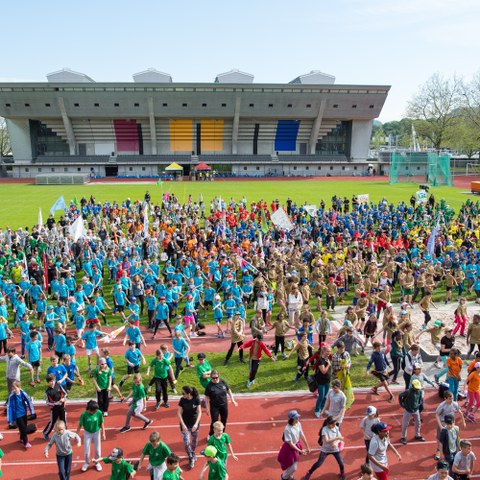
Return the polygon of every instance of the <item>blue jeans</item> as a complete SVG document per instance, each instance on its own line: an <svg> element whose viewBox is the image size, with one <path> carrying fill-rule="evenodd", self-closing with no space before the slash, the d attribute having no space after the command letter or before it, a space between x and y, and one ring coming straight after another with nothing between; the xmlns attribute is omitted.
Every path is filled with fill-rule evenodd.
<svg viewBox="0 0 480 480"><path fill-rule="evenodd" d="M449 389L450 391L453 395L454 400L457 401L458 397L459 381L460 380L450 377L447 374L447 381L449 385Z"/></svg>
<svg viewBox="0 0 480 480"><path fill-rule="evenodd" d="M62 480L70 480L71 467L72 463L72 454L68 454L70 455L63 456L57 455L57 462L59 474L59 479Z"/></svg>
<svg viewBox="0 0 480 480"><path fill-rule="evenodd" d="M329 383L325 383L327 384L322 384L318 385L318 395L315 408L315 413L319 413L324 407L326 400L326 396L328 392L330 387Z"/></svg>

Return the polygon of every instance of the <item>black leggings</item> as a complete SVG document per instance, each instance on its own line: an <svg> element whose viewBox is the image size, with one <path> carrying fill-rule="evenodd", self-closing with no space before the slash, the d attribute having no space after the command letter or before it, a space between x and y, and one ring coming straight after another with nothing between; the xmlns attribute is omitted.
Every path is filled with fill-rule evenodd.
<svg viewBox="0 0 480 480"><path fill-rule="evenodd" d="M335 458L339 466L340 470L340 474L343 475L344 473L344 465L342 457L340 452L324 453L326 452L320 451L320 454L318 459L310 468L307 473L310 475L323 464L326 459L328 455L334 455Z"/></svg>
<svg viewBox="0 0 480 480"><path fill-rule="evenodd" d="M109 404L109 393L108 389L103 389L102 391L101 389L99 393L97 390L97 399L99 407L99 409L102 413L104 412L108 412Z"/></svg>
<svg viewBox="0 0 480 480"><path fill-rule="evenodd" d="M391 359L393 367L393 369L390 373L389 375L392 376L392 381L397 381L397 378L401 368L401 363L402 357L400 356L395 355L391 355Z"/></svg>
<svg viewBox="0 0 480 480"><path fill-rule="evenodd" d="M162 395L163 401L164 403L168 403L167 381L167 378L154 378L155 388L155 395L157 403L160 403L161 397Z"/></svg>
<svg viewBox="0 0 480 480"><path fill-rule="evenodd" d="M368 453L371 440L372 439L364 439L366 450L366 455L365 462L366 464L370 464L369 454Z"/></svg>
<svg viewBox="0 0 480 480"><path fill-rule="evenodd" d="M220 420L223 424L226 430L227 421L228 417L228 404L216 407L210 404L210 411L211 421L209 433L210 437L214 432L213 425L220 417Z"/></svg>
<svg viewBox="0 0 480 480"><path fill-rule="evenodd" d="M238 341L240 342L232 343L231 343L230 347L227 353L225 361L228 361L231 357L233 353L235 346L237 346L239 351L239 356L240 360L243 360L243 356L244 352L243 349L239 348L243 345L243 341Z"/></svg>
<svg viewBox="0 0 480 480"><path fill-rule="evenodd" d="M20 439L24 445L28 443L28 439L26 431L27 427L27 417L26 415L16 419L16 424L18 428L20 435Z"/></svg>
<svg viewBox="0 0 480 480"><path fill-rule="evenodd" d="M154 330L153 335L156 335L158 329L162 321L164 322L168 330L170 335L172 335L171 326L170 328L169 322L168 320L156 320L155 322L155 326Z"/></svg>
<svg viewBox="0 0 480 480"><path fill-rule="evenodd" d="M273 354L277 356L277 352L280 351L284 354L285 352L285 336L279 336L275 335L275 346Z"/></svg>
<svg viewBox="0 0 480 480"><path fill-rule="evenodd" d="M250 359L250 366L249 381L252 382L255 378L259 368L260 360L258 360Z"/></svg>
<svg viewBox="0 0 480 480"><path fill-rule="evenodd" d="M331 308L334 309L335 309L335 296L328 296L327 294L326 301L326 308L327 310Z"/></svg>

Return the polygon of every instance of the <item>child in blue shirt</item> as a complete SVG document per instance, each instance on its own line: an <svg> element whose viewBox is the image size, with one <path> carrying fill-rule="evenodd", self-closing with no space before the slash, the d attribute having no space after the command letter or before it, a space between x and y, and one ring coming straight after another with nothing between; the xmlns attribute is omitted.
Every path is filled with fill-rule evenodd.
<svg viewBox="0 0 480 480"><path fill-rule="evenodd" d="M130 300L130 304L129 308L130 312L129 316L127 317L127 321L133 320L134 324L134 325L138 327L140 323L140 308L138 304L137 305L137 301L136 297L132 297Z"/></svg>
<svg viewBox="0 0 480 480"><path fill-rule="evenodd" d="M129 342L129 347L126 351L124 356L126 360L127 366L127 374L123 376L119 384L119 388L122 388L126 380L131 377L133 373L137 374L139 373L140 363L141 361L145 366L146 361L143 355L140 350L136 348L135 342Z"/></svg>
<svg viewBox="0 0 480 480"><path fill-rule="evenodd" d="M41 363L42 355L42 347L41 343L38 339L38 333L32 330L29 334L29 340L26 346L26 350L29 362L33 367L29 374L31 375L30 382L30 386L35 386L35 382L40 383L39 371Z"/></svg>
<svg viewBox="0 0 480 480"><path fill-rule="evenodd" d="M193 365L189 363L188 354L190 350L190 347L187 341L183 338L180 330L175 330L175 335L172 341L172 346L174 354L175 363L176 367L175 372L175 377L178 379L179 374L182 369L183 371L182 362L184 359L188 367L193 367Z"/></svg>
<svg viewBox="0 0 480 480"><path fill-rule="evenodd" d="M25 349L26 343L29 337L28 336L30 332L30 325L32 325L32 323L29 319L27 314L24 314L20 322L21 344L21 358L24 359L25 357Z"/></svg>
<svg viewBox="0 0 480 480"><path fill-rule="evenodd" d="M217 294L214 298L213 305L213 313L214 319L216 323L217 329L217 337L222 338L224 338L224 333L222 329L221 325L223 318L223 309L220 295Z"/></svg>
<svg viewBox="0 0 480 480"><path fill-rule="evenodd" d="M50 357L51 365L47 370L47 375L52 374L55 376L56 382L60 384L63 388L67 377L67 371L64 365L59 363L59 359L57 355L53 355Z"/></svg>
<svg viewBox="0 0 480 480"><path fill-rule="evenodd" d="M147 346L143 336L138 326L135 325L135 321L133 319L129 319L129 324L125 331L125 336L123 342L124 347L128 339L129 344L134 343L137 349L141 350L140 349L142 342L145 347Z"/></svg>
<svg viewBox="0 0 480 480"><path fill-rule="evenodd" d="M92 369L91 356L95 354L97 361L98 366L99 350L96 338L109 335L96 329L97 327L95 323L90 323L86 332L80 337L85 341L85 345L88 362L88 372L91 373Z"/></svg>
<svg viewBox="0 0 480 480"><path fill-rule="evenodd" d="M105 325L105 326L109 326L105 312L105 306L110 310L112 310L108 303L107 303L99 290L97 290L95 296L96 300L96 304L100 312L100 314L103 318Z"/></svg>
<svg viewBox="0 0 480 480"><path fill-rule="evenodd" d="M5 355L7 354L7 340L9 336L12 337L13 335L11 331L8 327L8 322L6 318L2 316L0 316L0 355L2 352L2 348Z"/></svg>
<svg viewBox="0 0 480 480"><path fill-rule="evenodd" d="M81 376L77 365L71 361L70 355L64 354L62 359L64 368L66 369L67 375L64 387L64 389L68 392L71 388L75 382L75 376L77 377L80 385L83 386L84 382Z"/></svg>
<svg viewBox="0 0 480 480"><path fill-rule="evenodd" d="M157 301L151 289L147 289L145 292L146 294L145 301L147 308L148 326L149 330L153 330L155 326L155 312L157 304Z"/></svg>
<svg viewBox="0 0 480 480"><path fill-rule="evenodd" d="M64 351L66 344L66 338L61 329L57 328L55 328L54 333L55 353L61 361Z"/></svg>

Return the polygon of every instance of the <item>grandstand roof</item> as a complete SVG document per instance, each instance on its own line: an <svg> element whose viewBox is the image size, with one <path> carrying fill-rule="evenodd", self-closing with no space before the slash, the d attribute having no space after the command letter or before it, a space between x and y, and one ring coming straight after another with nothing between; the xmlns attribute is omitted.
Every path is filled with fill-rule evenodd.
<svg viewBox="0 0 480 480"><path fill-rule="evenodd" d="M94 80L88 76L80 72L76 72L68 68L63 68L61 70L47 74L46 76L49 83L94 83Z"/></svg>

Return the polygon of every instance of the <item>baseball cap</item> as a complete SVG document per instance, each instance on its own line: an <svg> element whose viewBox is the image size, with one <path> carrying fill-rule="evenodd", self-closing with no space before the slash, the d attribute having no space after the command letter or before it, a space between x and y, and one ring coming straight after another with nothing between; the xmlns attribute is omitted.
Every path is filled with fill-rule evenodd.
<svg viewBox="0 0 480 480"><path fill-rule="evenodd" d="M110 459L108 460L115 460L123 457L123 450L120 448L114 448L108 458Z"/></svg>
<svg viewBox="0 0 480 480"><path fill-rule="evenodd" d="M422 364L420 363L416 363L413 365L413 369L415 369L422 368Z"/></svg>
<svg viewBox="0 0 480 480"><path fill-rule="evenodd" d="M366 410L366 415L370 416L371 415L375 415L377 412L377 408L373 406L368 406Z"/></svg>
<svg viewBox="0 0 480 480"><path fill-rule="evenodd" d="M417 389L421 389L423 388L421 382L417 379L416 379L412 381L412 384L413 388Z"/></svg>
<svg viewBox="0 0 480 480"><path fill-rule="evenodd" d="M436 320L433 325L437 327L441 327L442 325L442 324L441 320Z"/></svg>
<svg viewBox="0 0 480 480"><path fill-rule="evenodd" d="M376 425L376 429L379 433L382 432L388 431L393 428L392 427L391 425L388 425L384 422L378 422Z"/></svg>
<svg viewBox="0 0 480 480"><path fill-rule="evenodd" d="M289 410L288 417L290 419L295 420L301 417L297 410L291 410L290 412Z"/></svg>
<svg viewBox="0 0 480 480"><path fill-rule="evenodd" d="M445 415L444 420L444 422L449 424L453 424L454 421L454 417L451 415Z"/></svg>
<svg viewBox="0 0 480 480"><path fill-rule="evenodd" d="M53 306L49 305L48 308L48 310L53 310Z"/></svg>
<svg viewBox="0 0 480 480"><path fill-rule="evenodd" d="M403 315L407 314L407 311L403 309L399 312Z"/></svg>
<svg viewBox="0 0 480 480"><path fill-rule="evenodd" d="M206 357L205 353L198 353L197 358L199 360L205 359Z"/></svg>
<svg viewBox="0 0 480 480"><path fill-rule="evenodd" d="M479 368L480 366L480 362L476 362L474 366L475 368Z"/></svg>
<svg viewBox="0 0 480 480"><path fill-rule="evenodd" d="M216 457L217 453L217 449L213 446L207 446L203 452L202 452L204 456L209 457Z"/></svg>

